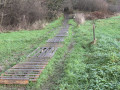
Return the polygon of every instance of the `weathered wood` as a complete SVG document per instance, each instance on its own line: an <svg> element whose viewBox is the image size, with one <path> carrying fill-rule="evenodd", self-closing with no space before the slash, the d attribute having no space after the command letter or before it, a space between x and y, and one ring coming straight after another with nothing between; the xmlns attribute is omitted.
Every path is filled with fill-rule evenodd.
<svg viewBox="0 0 120 90"><path fill-rule="evenodd" d="M16 71L16 70L19 71L40 71L44 69L16 69L12 68L7 71L13 71L11 70Z"/></svg>
<svg viewBox="0 0 120 90"><path fill-rule="evenodd" d="M28 60L28 61L32 63L33 62L48 62L50 60L46 60L44 59L38 60L41 58L37 57L34 57L36 58L32 58Z"/></svg>
<svg viewBox="0 0 120 90"><path fill-rule="evenodd" d="M20 80L16 79L12 80L11 78L9 79L0 79L0 84L18 84L25 85L29 84L29 80L23 80L25 79Z"/></svg>
<svg viewBox="0 0 120 90"><path fill-rule="evenodd" d="M9 74L4 74L4 76L14 76L12 75L17 76L23 76L27 75L32 76L39 75L41 74L14 74L16 73L11 74L7 73Z"/></svg>
<svg viewBox="0 0 120 90"><path fill-rule="evenodd" d="M33 64L29 65L30 64L26 65L28 64L18 64L14 66L11 68L22 67L45 67L47 65L33 65L35 64L31 65ZM32 62L31 61L31 63L32 63ZM38 61L38 63L39 63L39 62Z"/></svg>
<svg viewBox="0 0 120 90"><path fill-rule="evenodd" d="M60 34L56 35L56 37L67 37L69 35L65 34Z"/></svg>
<svg viewBox="0 0 120 90"><path fill-rule="evenodd" d="M29 57L33 54L39 49L41 48L39 47L36 49L31 53L26 57Z"/></svg>
<svg viewBox="0 0 120 90"><path fill-rule="evenodd" d="M20 65L47 65L49 63L47 62L24 62L22 63L18 64Z"/></svg>
<svg viewBox="0 0 120 90"><path fill-rule="evenodd" d="M59 43L64 41L64 38L62 37L56 37L52 39L50 39L46 42L48 43Z"/></svg>
<svg viewBox="0 0 120 90"><path fill-rule="evenodd" d="M15 67L11 69L19 69L17 70L22 69L44 69L46 67Z"/></svg>

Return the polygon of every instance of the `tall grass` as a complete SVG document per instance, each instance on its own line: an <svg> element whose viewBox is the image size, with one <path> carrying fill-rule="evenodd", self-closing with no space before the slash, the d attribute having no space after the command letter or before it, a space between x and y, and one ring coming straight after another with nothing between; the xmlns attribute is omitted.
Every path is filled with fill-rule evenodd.
<svg viewBox="0 0 120 90"><path fill-rule="evenodd" d="M92 33L92 23L91 21L87 21L85 24L80 26L81 27L76 27L76 25L74 21L70 19L70 23L76 28L72 30L74 31L74 35L73 38L75 42L74 49L69 53L67 58L66 59L66 64L64 72L64 77L59 80L59 85L57 88L61 90L119 90L120 88L120 65L119 67L120 61L120 53L119 55L120 47L120 35L119 37L120 31L120 24L119 26L120 20L120 16L116 16L118 17L113 17L108 19L102 20L97 20L96 23L96 31L97 43L96 45L92 45L89 43L93 40Z"/></svg>
<svg viewBox="0 0 120 90"><path fill-rule="evenodd" d="M49 39L47 38L53 37L56 32L58 31L57 27L60 26L63 19L63 17L62 17L57 20L51 23L45 28L42 30L28 31L22 30L24 31L20 31L8 33L1 33L0 36L0 66L4 67L3 70L3 71L8 68L12 66L21 61L25 60L27 55L32 52L32 51L38 47L42 46L47 42L45 41Z"/></svg>

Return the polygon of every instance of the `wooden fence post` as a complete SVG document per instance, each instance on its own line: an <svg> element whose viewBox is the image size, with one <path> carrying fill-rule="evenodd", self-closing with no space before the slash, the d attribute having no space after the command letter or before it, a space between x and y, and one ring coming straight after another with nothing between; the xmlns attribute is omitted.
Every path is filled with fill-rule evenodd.
<svg viewBox="0 0 120 90"><path fill-rule="evenodd" d="M93 24L93 44L96 44L96 40L95 29L95 24Z"/></svg>

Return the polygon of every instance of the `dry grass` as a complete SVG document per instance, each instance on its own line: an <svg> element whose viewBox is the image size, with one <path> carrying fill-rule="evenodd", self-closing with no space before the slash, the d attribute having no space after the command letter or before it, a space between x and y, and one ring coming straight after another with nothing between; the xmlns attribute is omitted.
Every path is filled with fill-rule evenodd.
<svg viewBox="0 0 120 90"><path fill-rule="evenodd" d="M103 19L108 18L114 15L112 14L114 13L108 13L100 11L94 11L96 12L85 13L85 18L88 20Z"/></svg>
<svg viewBox="0 0 120 90"><path fill-rule="evenodd" d="M104 0L72 0L74 4L74 8L81 10L88 11L96 11L100 10L103 11L107 11L108 7L108 3Z"/></svg>
<svg viewBox="0 0 120 90"><path fill-rule="evenodd" d="M85 22L85 17L83 13L76 13L74 16L74 20L78 25L86 23Z"/></svg>

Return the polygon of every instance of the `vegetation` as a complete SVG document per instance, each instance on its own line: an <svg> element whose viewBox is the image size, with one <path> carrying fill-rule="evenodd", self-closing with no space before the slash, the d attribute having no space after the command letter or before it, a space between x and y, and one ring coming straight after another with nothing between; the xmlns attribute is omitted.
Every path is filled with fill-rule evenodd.
<svg viewBox="0 0 120 90"><path fill-rule="evenodd" d="M59 80L55 80L58 82L57 85L54 85L54 88L62 90L89 90L93 89L99 90L103 89L104 90L119 90L120 88L120 82L119 84L120 78L120 66L119 68L120 61L120 57L119 53L120 49L120 38L119 33L120 35L119 24L117 23L120 23L120 16L116 16L118 17L114 17L103 20L97 20L96 23L96 31L97 43L96 45L92 45L90 42L93 40L92 33L92 21L87 21L85 24L80 26L81 27L76 27L76 23L72 20L71 19L69 23L74 27L73 32L74 30L73 40L74 38L74 47L71 51L71 53L68 53L65 64L63 76Z"/></svg>
<svg viewBox="0 0 120 90"><path fill-rule="evenodd" d="M1 11L0 18L0 24L1 26L0 31L3 32L6 30L14 30L25 29L29 30L43 28L46 24L48 22L55 19L55 18L59 17L66 7L67 8L69 9L69 13L73 13L74 11L75 10L91 12L96 11L108 12L109 11L115 12L119 11L120 7L119 4L120 6L119 0L34 0L17 0L19 1L13 0L0 0L0 13Z"/></svg>
<svg viewBox="0 0 120 90"><path fill-rule="evenodd" d="M49 62L45 69L44 69L36 83L30 82L27 86L13 85L0 85L0 90L12 89L12 90L16 89L29 90L44 90L48 89L55 90L120 90L120 24L120 16L116 16L109 18L111 13L120 11L120 0L35 0L37 1L31 0L0 0L0 13L1 11L0 20L0 75L6 70L11 67L22 61L26 60L27 58L26 56L38 47L42 47L46 44L46 40L53 37L59 30L58 26L59 27L62 23L64 17L61 17L62 13L64 12L66 18L66 14L70 14L68 18L75 18L69 20L69 36L65 38L65 40L63 43L63 47L60 48L59 47L54 56ZM95 28L96 38L94 45L93 42L93 23L95 24ZM58 19L52 22L47 25L46 23L52 20L56 19L57 17ZM87 20L84 24L84 18L83 11ZM80 11L83 13L75 13ZM33 31L25 31L29 29ZM14 32L12 30L20 30ZM44 28L41 30L38 28Z"/></svg>
<svg viewBox="0 0 120 90"><path fill-rule="evenodd" d="M103 11L107 11L108 7L108 3L104 0L72 0L73 4L73 7L80 10L85 11L99 11L99 10Z"/></svg>
<svg viewBox="0 0 120 90"><path fill-rule="evenodd" d="M2 66L2 71L3 71L8 68L12 66L21 61L25 60L27 55L30 53L36 48L40 46L43 46L45 44L46 40L50 39L49 38L54 36L55 32L57 32L58 29L55 29L59 27L57 26L60 26L63 19L63 17L62 17L57 20L51 23L45 28L42 30L26 31L25 30L21 31L6 33L1 33L0 36L0 62L1 60L0 65L1 66L0 69ZM4 66L6 67L3 67Z"/></svg>
<svg viewBox="0 0 120 90"><path fill-rule="evenodd" d="M48 80L50 77L51 79L56 78L54 77L52 78L51 77L54 73L56 66L59 65L60 61L60 60L64 60L64 56L67 52L68 51L68 47L70 44L70 42L72 38L72 31L69 31L69 36L65 38L65 41L63 43L63 47L59 48L58 49L55 54L53 58L49 61L49 63L45 69L40 76L40 77L35 85L35 83L30 83L27 88L29 90L41 90L39 89L43 90L47 88L46 86L45 88L45 84Z"/></svg>

